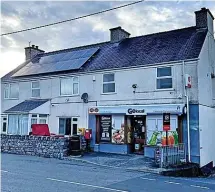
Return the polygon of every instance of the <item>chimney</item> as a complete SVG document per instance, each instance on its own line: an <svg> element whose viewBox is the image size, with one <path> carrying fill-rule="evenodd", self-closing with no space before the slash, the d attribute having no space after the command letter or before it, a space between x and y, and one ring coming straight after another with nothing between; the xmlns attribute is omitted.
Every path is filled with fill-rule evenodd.
<svg viewBox="0 0 215 192"><path fill-rule="evenodd" d="M195 12L196 18L196 27L199 28L207 28L210 33L213 34L214 34L214 30L213 25L214 16L212 14L208 8L207 10L204 6L204 8L201 8L201 10Z"/></svg>
<svg viewBox="0 0 215 192"><path fill-rule="evenodd" d="M119 26L120 27L112 28L110 30L110 41L115 42L117 42L122 40L126 38L129 38L130 34L131 33L129 33L123 29Z"/></svg>
<svg viewBox="0 0 215 192"><path fill-rule="evenodd" d="M38 46L33 45L25 48L25 52L26 60L30 60L31 59L38 54L43 53L46 51L40 50Z"/></svg>

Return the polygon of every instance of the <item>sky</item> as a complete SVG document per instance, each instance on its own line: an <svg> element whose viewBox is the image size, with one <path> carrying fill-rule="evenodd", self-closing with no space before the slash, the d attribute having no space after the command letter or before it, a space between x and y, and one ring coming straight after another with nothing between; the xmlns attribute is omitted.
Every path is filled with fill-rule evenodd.
<svg viewBox="0 0 215 192"><path fill-rule="evenodd" d="M30 42L46 52L106 41L109 41L110 37L109 29L120 26L131 34L131 37L164 31L187 27L195 25L195 16L194 11L199 10L203 7L209 8L215 17L215 1L194 1L188 2L177 0L179 1L147 1L124 8L94 16L66 23L49 27L1 37L1 42L0 47L1 51L0 60L0 77L1 77L25 61L25 57L24 48L28 46ZM16 1L3 1L1 4L1 34L46 24L59 21L84 15L110 8L131 2L127 1L64 1Z"/></svg>

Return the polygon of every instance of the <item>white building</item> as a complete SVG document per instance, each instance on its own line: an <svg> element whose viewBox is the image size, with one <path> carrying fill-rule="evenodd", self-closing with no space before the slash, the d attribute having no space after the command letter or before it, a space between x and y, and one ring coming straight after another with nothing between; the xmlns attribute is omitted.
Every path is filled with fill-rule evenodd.
<svg viewBox="0 0 215 192"><path fill-rule="evenodd" d="M35 46L25 48L26 61L1 79L2 87L2 133L11 134L28 134L31 129L31 124L40 123L48 123L51 133L68 135L77 134L77 128L92 128L92 148L97 143L95 150L120 153L130 153L134 151L135 143L130 143L128 136L129 131L133 133L140 126L138 134L139 150L143 152L145 146L153 146L166 141L161 141L163 128L163 112L171 113L171 126L172 136L168 142L176 142L176 133L179 141L187 144L187 117L184 112L186 104L185 80L186 74L190 75L192 87L188 89L189 101L191 161L196 162L203 166L211 162L215 162L215 149L213 141L215 133L215 44L214 37L213 16L208 9L204 8L196 12L196 25L191 27L143 36L129 38L130 34L120 27L110 29L110 41L97 44L46 53Z"/></svg>

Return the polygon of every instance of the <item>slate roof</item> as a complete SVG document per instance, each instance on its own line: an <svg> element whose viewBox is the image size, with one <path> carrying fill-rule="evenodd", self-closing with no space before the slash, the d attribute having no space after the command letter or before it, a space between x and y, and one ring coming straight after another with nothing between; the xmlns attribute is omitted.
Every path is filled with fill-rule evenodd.
<svg viewBox="0 0 215 192"><path fill-rule="evenodd" d="M18 113L22 112L25 113L29 112L34 109L40 106L48 101L48 99L37 99L33 100L26 100L20 103L9 109L3 112L6 113L13 113L20 112Z"/></svg>
<svg viewBox="0 0 215 192"><path fill-rule="evenodd" d="M191 27L153 34L136 37L129 38L125 39L120 42L116 43L111 42L107 42L91 45L62 50L46 53L38 55L40 57L47 55L55 54L61 52L66 52L74 50L79 50L91 48L95 47L99 47L100 49L95 56L85 63L81 69L71 72L84 72L100 70L118 68L131 67L135 67L160 63L174 61L198 58L204 42L207 33L207 29L198 29L194 26L195 27ZM8 74L2 78L2 81L16 79L11 77L11 76L20 69L14 70L12 74ZM68 71L64 72L59 72L64 74L72 71Z"/></svg>

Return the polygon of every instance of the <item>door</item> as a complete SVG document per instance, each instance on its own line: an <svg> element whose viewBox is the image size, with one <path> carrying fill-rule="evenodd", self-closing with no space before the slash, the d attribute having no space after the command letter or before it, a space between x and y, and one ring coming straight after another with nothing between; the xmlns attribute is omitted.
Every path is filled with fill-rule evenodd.
<svg viewBox="0 0 215 192"><path fill-rule="evenodd" d="M59 134L62 135L77 135L78 123L78 118L76 117L73 117L69 118L59 118Z"/></svg>
<svg viewBox="0 0 215 192"><path fill-rule="evenodd" d="M2 121L1 126L1 133L6 134L7 132L8 121L7 120L7 116L6 115L1 117L1 123Z"/></svg>

